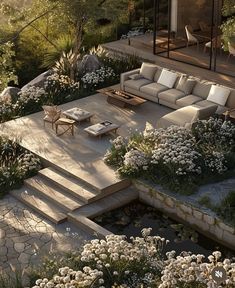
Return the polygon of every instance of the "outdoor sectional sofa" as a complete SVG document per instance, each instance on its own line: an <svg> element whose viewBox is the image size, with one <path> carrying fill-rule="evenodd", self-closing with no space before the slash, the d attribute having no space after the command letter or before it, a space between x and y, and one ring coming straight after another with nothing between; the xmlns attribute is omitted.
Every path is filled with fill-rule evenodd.
<svg viewBox="0 0 235 288"><path fill-rule="evenodd" d="M189 126L198 119L206 119L215 114L221 114L227 111L235 108L235 90L230 88L218 85L218 84L199 79L179 72L166 69L151 63L143 63L141 68L126 72L121 74L121 89L128 92L154 102L177 110L162 117L157 123L157 127L167 127L171 125L185 126L185 127Z"/></svg>

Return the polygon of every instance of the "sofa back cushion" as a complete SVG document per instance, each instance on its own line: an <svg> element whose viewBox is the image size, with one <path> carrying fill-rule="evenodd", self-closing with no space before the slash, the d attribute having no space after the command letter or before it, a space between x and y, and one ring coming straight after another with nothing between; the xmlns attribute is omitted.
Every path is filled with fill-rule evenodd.
<svg viewBox="0 0 235 288"><path fill-rule="evenodd" d="M188 76L182 75L180 78L176 87L176 89L181 91L184 92L185 95L187 95L191 94L193 89L196 84L196 80L186 77Z"/></svg>
<svg viewBox="0 0 235 288"><path fill-rule="evenodd" d="M211 84L201 82L197 81L196 85L194 86L192 94L200 97L204 99L207 99L211 86Z"/></svg>
<svg viewBox="0 0 235 288"><path fill-rule="evenodd" d="M226 103L229 95L230 93L230 89L217 85L212 85L208 96L207 99L208 100L214 103L218 104L222 106L225 106Z"/></svg>
<svg viewBox="0 0 235 288"><path fill-rule="evenodd" d="M178 77L178 74L174 72L169 71L165 69L163 69L159 78L157 82L158 83L167 87L171 89L174 85Z"/></svg>
<svg viewBox="0 0 235 288"><path fill-rule="evenodd" d="M156 72L158 69L159 68L155 65L150 63L143 62L141 67L140 70L140 75L141 75L146 79L151 80L149 81L153 81L154 76Z"/></svg>
<svg viewBox="0 0 235 288"><path fill-rule="evenodd" d="M158 82L158 80L160 76L163 69L164 68L159 67L154 76L154 82Z"/></svg>
<svg viewBox="0 0 235 288"><path fill-rule="evenodd" d="M230 108L231 109L235 109L235 89L231 89L231 91L230 95L229 95L226 103L226 107Z"/></svg>

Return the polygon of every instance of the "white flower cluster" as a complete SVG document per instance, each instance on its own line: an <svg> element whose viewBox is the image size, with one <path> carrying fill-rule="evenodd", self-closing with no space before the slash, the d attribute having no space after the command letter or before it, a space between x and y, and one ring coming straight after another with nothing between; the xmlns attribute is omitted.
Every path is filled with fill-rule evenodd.
<svg viewBox="0 0 235 288"><path fill-rule="evenodd" d="M211 288L222 287L218 286L212 278L212 271L215 266L219 266L224 268L227 274L226 287L234 287L235 279L235 263L233 263L228 259L222 260L224 261L219 261L221 254L219 251L215 251L208 257L209 263L203 261L205 256L200 254L198 255L184 255L175 257L173 252L167 253L168 258L165 262L166 265L163 270L161 279L162 283L160 284L159 288L173 288L177 287L181 283L189 284L192 283L193 287L202 284L206 285L206 287Z"/></svg>
<svg viewBox="0 0 235 288"><path fill-rule="evenodd" d="M68 76L55 73L51 74L53 75L48 76L44 84L44 86L45 90L49 93L67 92L76 92L79 88L81 83L71 80Z"/></svg>
<svg viewBox="0 0 235 288"><path fill-rule="evenodd" d="M21 91L18 93L19 97L16 103L16 104L21 105L27 104L30 101L32 101L36 103L40 101L43 96L45 96L46 92L43 88L41 88L34 86L30 86L30 87L23 91Z"/></svg>
<svg viewBox="0 0 235 288"><path fill-rule="evenodd" d="M205 164L210 170L210 171L219 173L220 175L228 169L226 165L226 160L224 155L222 152L212 151L211 154L207 155L207 156L205 159Z"/></svg>
<svg viewBox="0 0 235 288"><path fill-rule="evenodd" d="M121 136L116 137L114 140L112 140L110 141L112 145L113 145L115 149L119 150L120 149L127 144L126 139Z"/></svg>
<svg viewBox="0 0 235 288"><path fill-rule="evenodd" d="M149 160L145 154L145 153L139 150L132 149L125 154L123 163L125 167L126 168L130 169L132 171L138 171L141 167L143 170L147 170L148 168Z"/></svg>
<svg viewBox="0 0 235 288"><path fill-rule="evenodd" d="M28 153L23 154L19 160L20 164L21 162L21 167L23 168L25 172L29 172L38 170L40 167L40 159L30 152L26 152Z"/></svg>
<svg viewBox="0 0 235 288"><path fill-rule="evenodd" d="M84 75L81 79L81 80L84 84L85 89L86 87L86 85L96 86L100 83L103 83L108 80L114 78L116 75L114 71L111 67L107 67L103 66L99 69L98 69L94 72L89 72Z"/></svg>
<svg viewBox="0 0 235 288"><path fill-rule="evenodd" d="M64 267L59 269L59 273L52 278L54 279L49 280L46 278L42 279L38 279L35 284L37 284L32 288L68 288L87 287L91 287L92 283L94 283L97 279L103 275L103 273L102 272L97 270L97 269L92 270L90 267L85 267L84 266L83 271L73 271L75 270L68 268L70 267Z"/></svg>
<svg viewBox="0 0 235 288"><path fill-rule="evenodd" d="M99 288L112 287L118 279L123 282L120 287L133 288L142 287L142 281L150 285L154 278L155 272L158 271L162 264L162 261L158 259L165 243L166 243L165 239L158 236L150 236L151 228L141 230L144 237L132 237L130 242L127 241L125 236L113 235L109 235L103 240L95 239L84 245L81 254L81 260L84 264L82 271L75 271L67 267L59 269L59 275L55 275L52 280L44 279L38 279L35 286L32 288L60 288L95 287ZM148 271L141 276L135 274L136 263L140 263L140 259L144 260L141 264L146 271Z"/></svg>
<svg viewBox="0 0 235 288"><path fill-rule="evenodd" d="M152 153L152 163L157 164L170 165L172 170L178 175L185 175L188 173L194 173L201 174L201 167L197 163L198 158L202 156L196 151L196 144L195 140L184 127L179 127L175 126L171 126L164 130L161 130L162 134L156 134L160 136L160 142L156 141L155 147Z"/></svg>

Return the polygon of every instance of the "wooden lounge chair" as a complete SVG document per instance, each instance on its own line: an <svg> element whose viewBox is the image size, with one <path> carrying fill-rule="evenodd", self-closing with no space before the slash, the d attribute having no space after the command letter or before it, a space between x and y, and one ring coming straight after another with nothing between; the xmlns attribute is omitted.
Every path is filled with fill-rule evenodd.
<svg viewBox="0 0 235 288"><path fill-rule="evenodd" d="M49 106L46 105L42 106L42 107L44 111L45 115L43 119L44 123L44 127L46 122L51 123L52 127L53 130L54 126L54 123L59 119L61 114L61 110L56 106Z"/></svg>

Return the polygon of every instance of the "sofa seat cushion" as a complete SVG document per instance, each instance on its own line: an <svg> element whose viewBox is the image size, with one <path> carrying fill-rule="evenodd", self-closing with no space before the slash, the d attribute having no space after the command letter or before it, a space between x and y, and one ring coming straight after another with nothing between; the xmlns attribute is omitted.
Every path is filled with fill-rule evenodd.
<svg viewBox="0 0 235 288"><path fill-rule="evenodd" d="M151 81L147 79L143 78L142 79L134 80L128 80L124 82L124 87L126 86L128 87L136 90L140 90L140 86L141 87L144 85L151 83Z"/></svg>
<svg viewBox="0 0 235 288"><path fill-rule="evenodd" d="M148 94L152 96L158 96L159 93L168 89L167 87L158 83L153 83L149 84L141 86L140 91L144 93Z"/></svg>
<svg viewBox="0 0 235 288"><path fill-rule="evenodd" d="M200 101L202 101L202 98L198 96L196 96L191 94L177 100L176 103L178 106L183 107L187 106L192 105Z"/></svg>
<svg viewBox="0 0 235 288"><path fill-rule="evenodd" d="M181 91L176 89L169 89L165 91L164 91L160 93L159 92L158 98L165 101L172 103L174 103L175 104L177 100L185 96L184 92Z"/></svg>
<svg viewBox="0 0 235 288"><path fill-rule="evenodd" d="M227 112L228 108L224 106L216 104L215 103L208 100L204 100L199 102L198 102L194 105L201 107L208 107L216 105L217 107L216 113L219 114L223 114L226 110Z"/></svg>

